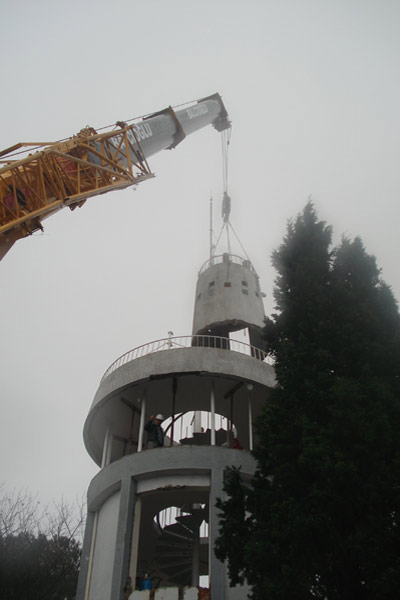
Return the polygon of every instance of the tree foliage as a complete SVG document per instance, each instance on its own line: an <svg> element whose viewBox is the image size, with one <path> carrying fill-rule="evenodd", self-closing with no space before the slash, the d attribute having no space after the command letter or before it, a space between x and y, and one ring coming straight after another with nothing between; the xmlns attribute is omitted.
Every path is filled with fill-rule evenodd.
<svg viewBox="0 0 400 600"><path fill-rule="evenodd" d="M42 508L36 497L26 491L7 493L3 488L0 500L0 600L71 600L75 598L80 559L80 537L84 519L81 505L76 507L63 501L55 505L51 511L46 507Z"/></svg>
<svg viewBox="0 0 400 600"><path fill-rule="evenodd" d="M400 418L400 318L391 290L381 279L374 257L367 254L360 239L343 239L338 248L331 250L331 229L318 219L312 204L308 204L301 215L290 224L282 244L273 254L273 263L278 273L275 294L277 313L265 324L266 348L274 358L278 384L258 423L258 445L254 452L257 469L250 489L242 488L247 534L239 560L229 549L229 528L240 516L228 503L220 503L223 518L218 545L220 558L228 558L232 581L245 577L252 587L254 600L339 599L387 600L397 597L400 587L400 437L398 433Z"/></svg>
<svg viewBox="0 0 400 600"><path fill-rule="evenodd" d="M224 488L229 498L224 502L218 497L216 505L222 512L220 523L225 535L216 540L215 551L217 557L223 559L229 551L230 560L228 566L228 572L232 585L242 584L244 579L242 573L242 554L248 535L248 529L246 521L246 490L242 484L239 469L233 467L227 471Z"/></svg>

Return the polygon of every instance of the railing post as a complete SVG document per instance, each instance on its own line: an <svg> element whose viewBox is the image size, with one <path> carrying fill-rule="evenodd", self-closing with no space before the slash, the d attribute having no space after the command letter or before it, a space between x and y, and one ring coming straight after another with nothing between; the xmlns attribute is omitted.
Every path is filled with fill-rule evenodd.
<svg viewBox="0 0 400 600"><path fill-rule="evenodd" d="M143 395L141 402L141 411L139 429L138 443L138 447L137 451L140 452L142 451L143 443L143 437L145 421L146 401L146 390L145 392L144 390Z"/></svg>

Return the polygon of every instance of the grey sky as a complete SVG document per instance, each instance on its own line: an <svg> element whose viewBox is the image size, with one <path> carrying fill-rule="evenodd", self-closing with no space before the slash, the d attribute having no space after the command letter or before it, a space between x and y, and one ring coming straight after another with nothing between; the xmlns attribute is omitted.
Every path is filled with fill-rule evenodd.
<svg viewBox="0 0 400 600"><path fill-rule="evenodd" d="M284 236L287 219L302 209L311 193L320 217L333 225L337 242L342 233L361 236L369 252L375 254L385 278L400 298L400 278L397 262L400 178L399 1L344 0L180 1L32 1L2 0L2 45L1 148L23 141L51 141L74 134L87 124L98 127L220 92L233 122L229 169L229 188L232 199L231 220L260 276L263 290L267 293L266 308L270 313L274 274L268 257ZM215 198L215 229L219 229L222 174L219 134L210 128L190 136L176 150L163 152L149 161L157 177L137 187L92 199L72 213L67 208L45 222L45 233L18 242L0 264L1 282L0 478L9 488L26 486L44 501L64 495L68 500L82 494L97 469L85 452L82 440L82 425L103 372L116 357L135 346L166 336L170 329L177 335L190 334L197 270L208 257L208 201L211 192Z"/></svg>

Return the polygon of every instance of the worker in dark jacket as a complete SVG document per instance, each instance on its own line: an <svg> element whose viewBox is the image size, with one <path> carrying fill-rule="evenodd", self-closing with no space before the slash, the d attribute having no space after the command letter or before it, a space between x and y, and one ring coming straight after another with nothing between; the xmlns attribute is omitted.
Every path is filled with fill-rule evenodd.
<svg viewBox="0 0 400 600"><path fill-rule="evenodd" d="M157 414L156 416L152 415L149 421L144 427L148 434L147 441L147 448L149 449L158 447L162 447L164 443L164 432L162 428L161 429L161 424L164 419L163 414Z"/></svg>

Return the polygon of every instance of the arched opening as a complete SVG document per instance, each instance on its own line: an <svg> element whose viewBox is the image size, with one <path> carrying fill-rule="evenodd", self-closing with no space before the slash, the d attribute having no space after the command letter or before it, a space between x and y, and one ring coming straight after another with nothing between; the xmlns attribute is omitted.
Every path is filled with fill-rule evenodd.
<svg viewBox="0 0 400 600"><path fill-rule="evenodd" d="M211 445L212 413L207 411L187 411L189 412L176 414L174 418L170 417L163 422L163 427L165 434L165 445ZM237 430L235 426L227 417L219 414L215 414L215 445L236 448L241 448L237 435Z"/></svg>

